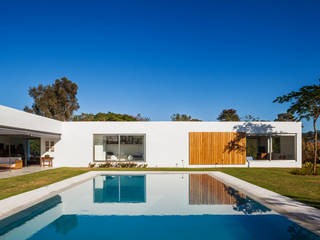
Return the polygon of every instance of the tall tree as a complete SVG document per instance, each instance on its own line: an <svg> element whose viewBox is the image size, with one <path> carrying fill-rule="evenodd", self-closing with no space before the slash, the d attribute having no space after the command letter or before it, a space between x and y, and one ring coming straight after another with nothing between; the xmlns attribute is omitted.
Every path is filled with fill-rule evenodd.
<svg viewBox="0 0 320 240"><path fill-rule="evenodd" d="M171 115L171 121L201 121L201 120L194 118L193 118L189 115L176 113L176 114Z"/></svg>
<svg viewBox="0 0 320 240"><path fill-rule="evenodd" d="M240 121L240 117L238 115L236 110L232 109L224 109L220 114L217 119L217 120L222 121Z"/></svg>
<svg viewBox="0 0 320 240"><path fill-rule="evenodd" d="M291 122L295 121L294 116L293 117L292 113L288 113L288 112L286 113L282 113L278 114L276 119L273 121L287 122Z"/></svg>
<svg viewBox="0 0 320 240"><path fill-rule="evenodd" d="M78 88L77 84L69 80L65 77L60 79L56 79L55 83L51 85L45 85L45 86L41 84L36 87L29 88L29 95L35 100L31 108L25 106L24 110L28 112L47 117L63 121L67 121L71 119L73 112L80 108L78 102L76 95L77 95Z"/></svg>
<svg viewBox="0 0 320 240"><path fill-rule="evenodd" d="M284 103L292 103L288 110L294 117L295 115L297 120L305 119L308 120L312 119L313 123L314 133L314 157L313 170L313 174L316 174L317 163L318 155L317 157L318 147L318 136L317 127L316 123L320 115L320 84L312 84L314 85L303 86L297 91L293 91L285 95L277 97L273 102Z"/></svg>

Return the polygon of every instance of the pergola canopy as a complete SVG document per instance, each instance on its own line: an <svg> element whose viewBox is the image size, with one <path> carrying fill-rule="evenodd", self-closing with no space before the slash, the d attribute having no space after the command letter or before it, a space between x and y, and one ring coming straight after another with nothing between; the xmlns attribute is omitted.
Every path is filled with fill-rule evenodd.
<svg viewBox="0 0 320 240"><path fill-rule="evenodd" d="M31 130L23 129L17 129L4 127L0 127L0 135L16 135L30 137L39 138L56 139L60 139L61 135L61 134L54 133L40 132Z"/></svg>

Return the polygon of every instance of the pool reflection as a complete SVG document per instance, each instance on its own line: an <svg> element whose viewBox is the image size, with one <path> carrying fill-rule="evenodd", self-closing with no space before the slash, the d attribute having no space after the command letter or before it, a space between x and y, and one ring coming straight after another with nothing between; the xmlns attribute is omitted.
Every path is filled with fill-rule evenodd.
<svg viewBox="0 0 320 240"><path fill-rule="evenodd" d="M118 176L107 176L101 175L103 176L96 177L93 181L93 186L94 190L93 192L94 196L93 197L94 203L117 203L115 202L124 203L139 203L146 202L146 181L145 176L124 176L126 175Z"/></svg>
<svg viewBox="0 0 320 240"><path fill-rule="evenodd" d="M319 237L251 199L244 194L227 186L207 174L161 174L153 173L142 175L136 173L131 176L125 175L104 175L75 186L61 193L55 197L54 201L45 202L35 207L41 211L27 219L22 219L21 224L1 229L3 234L0 239L14 240L19 239L39 240L62 239L74 240L95 238L100 239L171 239L180 240L195 239L201 237L217 239L235 239L239 240L250 239L304 239L308 240L315 239L320 240ZM14 221L6 222L6 226L10 225Z"/></svg>
<svg viewBox="0 0 320 240"><path fill-rule="evenodd" d="M233 205L233 210L245 213L243 214L262 213L270 211L270 209L255 201L244 194L226 185L214 178L206 174L190 174L189 181L189 205Z"/></svg>

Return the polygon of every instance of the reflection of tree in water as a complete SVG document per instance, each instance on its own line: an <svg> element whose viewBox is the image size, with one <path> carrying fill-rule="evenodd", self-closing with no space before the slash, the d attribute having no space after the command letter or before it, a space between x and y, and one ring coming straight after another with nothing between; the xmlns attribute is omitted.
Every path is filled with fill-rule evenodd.
<svg viewBox="0 0 320 240"><path fill-rule="evenodd" d="M316 236L316 235L309 231L305 229L294 223L292 223L292 225L288 227L287 231L288 231L290 235L290 239L293 240L319 240L320 238Z"/></svg>
<svg viewBox="0 0 320 240"><path fill-rule="evenodd" d="M76 228L78 225L78 219L76 215L63 215L57 219L51 224L55 229L56 232L61 234L66 235L72 230Z"/></svg>
<svg viewBox="0 0 320 240"><path fill-rule="evenodd" d="M226 186L225 187L226 191L232 196L233 196L236 202L236 206L235 206L232 208L236 211L243 212L244 214L261 213L271 211L270 209L257 202L250 198L240 193L236 190L230 187Z"/></svg>

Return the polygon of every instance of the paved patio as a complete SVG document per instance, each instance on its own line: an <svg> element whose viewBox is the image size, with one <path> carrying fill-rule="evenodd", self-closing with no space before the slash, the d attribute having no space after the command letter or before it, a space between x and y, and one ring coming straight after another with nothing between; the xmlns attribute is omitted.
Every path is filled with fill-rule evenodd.
<svg viewBox="0 0 320 240"><path fill-rule="evenodd" d="M5 178L6 178L23 175L32 173L46 170L51 169L52 169L52 167L48 167L32 166L27 166L29 167L24 167L20 169L13 170L7 169L0 169L0 179Z"/></svg>

